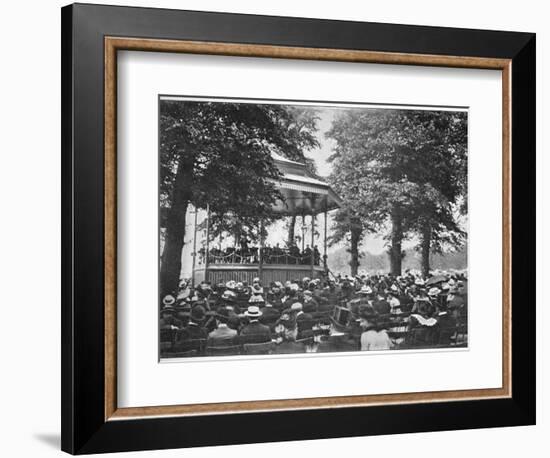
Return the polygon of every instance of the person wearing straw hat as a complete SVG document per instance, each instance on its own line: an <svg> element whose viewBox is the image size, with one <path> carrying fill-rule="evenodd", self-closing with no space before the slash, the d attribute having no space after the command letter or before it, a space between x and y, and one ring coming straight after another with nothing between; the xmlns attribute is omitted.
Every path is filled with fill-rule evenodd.
<svg viewBox="0 0 550 458"><path fill-rule="evenodd" d="M244 315L248 318L249 322L241 331L239 340L242 344L251 343L265 343L271 341L271 331L269 327L259 322L259 319L262 315L260 308L256 305L250 305Z"/></svg>

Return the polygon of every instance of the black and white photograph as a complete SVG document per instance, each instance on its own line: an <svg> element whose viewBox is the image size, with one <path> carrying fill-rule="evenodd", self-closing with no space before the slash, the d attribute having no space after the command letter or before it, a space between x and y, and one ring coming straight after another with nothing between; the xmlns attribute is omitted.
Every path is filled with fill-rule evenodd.
<svg viewBox="0 0 550 458"><path fill-rule="evenodd" d="M344 104L321 102L204 98L159 95L159 331L161 359L178 358L468 348L468 264L467 260L468 198L468 113L466 107L438 107Z"/></svg>

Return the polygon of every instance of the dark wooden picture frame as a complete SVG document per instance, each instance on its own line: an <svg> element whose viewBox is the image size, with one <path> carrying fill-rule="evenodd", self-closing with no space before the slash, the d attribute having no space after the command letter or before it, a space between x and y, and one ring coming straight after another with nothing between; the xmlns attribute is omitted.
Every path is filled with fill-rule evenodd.
<svg viewBox="0 0 550 458"><path fill-rule="evenodd" d="M535 424L535 34L228 14L76 4L62 8L62 413L62 449L73 454L367 435ZM503 250L503 317L502 346L503 387L496 389L341 397L118 409L116 397L116 51L129 50L393 64L497 69L502 71L503 91Z"/></svg>

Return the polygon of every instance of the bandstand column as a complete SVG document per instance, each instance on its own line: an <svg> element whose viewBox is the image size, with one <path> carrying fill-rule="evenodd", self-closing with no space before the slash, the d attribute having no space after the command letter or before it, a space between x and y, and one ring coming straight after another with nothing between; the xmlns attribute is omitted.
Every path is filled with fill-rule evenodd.
<svg viewBox="0 0 550 458"><path fill-rule="evenodd" d="M327 208L325 203L324 220L324 252L323 259L325 274L328 272L327 257L327 225L328 213Z"/></svg>
<svg viewBox="0 0 550 458"><path fill-rule="evenodd" d="M195 279L196 257L196 249L197 227L197 217L198 211L197 207L194 207L194 226L193 231L194 229L193 238L193 242L192 263L192 288L196 287L195 286Z"/></svg>
<svg viewBox="0 0 550 458"><path fill-rule="evenodd" d="M209 281L208 275L209 255L209 244L210 222L210 211L209 204L207 204L206 229L206 237L205 258L205 280L203 281Z"/></svg>
<svg viewBox="0 0 550 458"><path fill-rule="evenodd" d="M258 263L258 276L263 285L262 273L263 269L263 241L264 243L263 236L263 220L260 220L259 229L260 233L259 234L259 239L258 258L259 256Z"/></svg>
<svg viewBox="0 0 550 458"><path fill-rule="evenodd" d="M315 215L312 211L311 218L312 218L311 225L311 242L310 249L311 253L310 257L311 265L311 277L313 280L314 274L314 265L315 261L314 250L314 243L315 223Z"/></svg>

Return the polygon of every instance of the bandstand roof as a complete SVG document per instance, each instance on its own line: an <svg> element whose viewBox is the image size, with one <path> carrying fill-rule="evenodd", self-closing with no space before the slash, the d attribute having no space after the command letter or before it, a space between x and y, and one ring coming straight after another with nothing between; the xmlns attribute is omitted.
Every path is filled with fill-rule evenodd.
<svg viewBox="0 0 550 458"><path fill-rule="evenodd" d="M341 207L341 199L331 188L328 183L317 177L312 176L308 171L305 164L287 159L272 151L272 157L282 176L276 183L284 198L276 204L273 209L274 213L285 215L305 215L315 214L335 209Z"/></svg>

